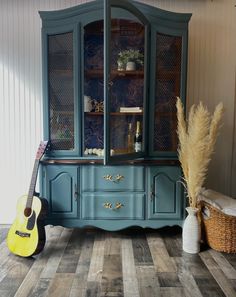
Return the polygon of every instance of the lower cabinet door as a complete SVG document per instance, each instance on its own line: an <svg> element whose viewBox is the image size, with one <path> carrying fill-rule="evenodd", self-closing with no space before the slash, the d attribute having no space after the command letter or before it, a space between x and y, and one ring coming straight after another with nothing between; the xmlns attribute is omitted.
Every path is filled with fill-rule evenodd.
<svg viewBox="0 0 236 297"><path fill-rule="evenodd" d="M181 171L180 167L174 166L160 166L158 167L150 167L149 170L148 183L149 187L148 192L148 219L181 219L183 212L183 191L181 181Z"/></svg>
<svg viewBox="0 0 236 297"><path fill-rule="evenodd" d="M109 193L83 193L81 201L81 213L82 219L99 219L103 220L110 219L144 219L144 201L145 195L140 193Z"/></svg>
<svg viewBox="0 0 236 297"><path fill-rule="evenodd" d="M74 166L64 166L48 165L43 168L44 172L44 176L43 181L45 184L44 188L46 193L46 197L49 203L49 214L50 218L72 218L77 217L78 212L77 209L78 209L77 202L79 193L78 186L78 167Z"/></svg>

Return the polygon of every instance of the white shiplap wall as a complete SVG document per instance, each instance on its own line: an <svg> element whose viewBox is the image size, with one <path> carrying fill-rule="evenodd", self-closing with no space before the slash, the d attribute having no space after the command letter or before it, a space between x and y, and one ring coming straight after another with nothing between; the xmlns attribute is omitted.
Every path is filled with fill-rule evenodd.
<svg viewBox="0 0 236 297"><path fill-rule="evenodd" d="M38 10L54 10L72 6L89 1L79 0L0 0L0 144L0 224L11 223L15 214L15 206L17 198L28 190L35 153L42 135L41 45L41 38L40 34L41 22L38 14ZM236 161L233 157L234 116L235 100L235 84L236 46L235 42L236 24L236 14L235 1L231 0L171 0L147 0L142 2L172 11L183 12L192 12L193 16L190 23L189 42L188 100L188 105L202 100L212 109L218 101L223 101L226 109L223 128L217 146L215 155L209 173L208 185L230 195L231 188L236 197L236 189L232 182L236 176Z"/></svg>

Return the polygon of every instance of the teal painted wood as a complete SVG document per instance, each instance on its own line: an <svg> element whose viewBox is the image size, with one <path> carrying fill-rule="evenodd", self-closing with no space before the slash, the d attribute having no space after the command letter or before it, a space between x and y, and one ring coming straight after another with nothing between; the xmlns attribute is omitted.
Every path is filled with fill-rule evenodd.
<svg viewBox="0 0 236 297"><path fill-rule="evenodd" d="M41 198L45 198L47 196L46 185L45 181L44 177L45 179L46 170L46 166L42 166L42 164L40 164L39 167L39 190L40 196Z"/></svg>
<svg viewBox="0 0 236 297"><path fill-rule="evenodd" d="M56 165L49 165L42 168L40 193L49 200L50 208L50 213L47 219L47 224L60 225L67 227L80 227L93 226L109 230L118 230L128 227L135 226L157 228L169 225L177 225L182 226L183 200L182 190L176 176L181 173L179 167L162 166L158 167L126 166L104 166L84 165L80 167L76 166ZM145 50L146 54L145 59L145 78L151 83L145 85L145 134L144 138L146 142L145 151L147 152L150 146L149 139L153 137L153 130L149 135L149 130L154 121L152 112L155 88L154 84L155 78L155 33L160 32L172 35L181 35L183 39L181 95L183 102L185 99L186 81L188 24L191 14L182 14L165 11L139 2L126 0L109 0L105 1L99 0L59 11L39 12L43 22L42 37L43 65L44 128L44 138L49 139L49 123L47 55L47 38L48 34L62 33L72 29L74 33L74 83L76 110L75 114L76 128L75 134L76 138L76 151L57 151L47 157L61 159L82 159L83 136L83 117L82 112L83 108L84 80L83 27L91 22L104 19L105 23L104 64L105 134L105 145L106 155L103 161L107 164L114 162L110 155L109 124L109 107L110 57L110 38L111 6L113 16L131 18L138 17L146 27ZM104 208L102 202L105 198L110 199L112 204L122 201L127 208L123 207L117 211ZM173 159L177 158L176 154L170 153L161 154L150 151L145 157L152 158ZM117 175L124 175L125 179L117 183L103 179L106 174ZM156 191L160 196L156 195L154 200L150 200L152 180L156 187ZM132 160L145 155L130 154L128 158ZM113 158L119 160L125 160L127 155ZM81 201L79 196L74 192L81 192ZM150 123L150 114L152 119Z"/></svg>
<svg viewBox="0 0 236 297"><path fill-rule="evenodd" d="M79 26L79 22L78 24L62 25L55 28L48 28L42 30L42 39L43 61L43 99L44 131L44 139L50 140L50 122L49 91L49 82L48 72L49 74L48 65L48 36L50 36L65 33L73 32L73 74L74 80L73 84L74 102L74 150L50 150L46 152L49 157L66 156L79 156L79 142L80 144L79 135L79 112L79 108L78 95L80 88L78 85L79 78L78 75L78 70L77 70L80 65L80 60L79 58L80 50L78 47L78 36L80 33Z"/></svg>
<svg viewBox="0 0 236 297"><path fill-rule="evenodd" d="M154 151L154 132L155 110L156 112L155 103L155 99L157 91L156 88L156 66L158 62L156 53L157 51L156 43L158 33L167 35L168 36L176 36L182 38L181 68L180 87L180 97L184 105L186 101L186 91L187 69L187 40L188 42L187 26L183 29L164 27L159 24L158 20L154 23L152 23L151 30L151 41L152 45L151 50L151 55L150 53L152 63L150 65L150 77L152 78L150 81L150 87L149 110L149 131L150 135L149 136L149 156L158 157L177 157L177 151Z"/></svg>
<svg viewBox="0 0 236 297"><path fill-rule="evenodd" d="M111 11L110 6L108 0L104 0L104 165L108 164L110 159L110 131L109 127L110 121L109 117L110 107L110 53L110 47L111 35L110 31L111 25Z"/></svg>
<svg viewBox="0 0 236 297"><path fill-rule="evenodd" d="M144 15L140 9L137 9L135 5L134 6L134 1L124 0L104 0L107 1L110 8L115 7L121 8L128 11L132 14L136 16L144 25L149 25L149 22L145 15Z"/></svg>
<svg viewBox="0 0 236 297"><path fill-rule="evenodd" d="M82 116L81 116L83 111L81 102L84 102L83 97L84 92L82 92L82 79L83 75L82 70L82 61L81 56L82 58L82 53L83 43L81 43L82 36L82 32L81 23L77 23L75 31L74 42L75 42L74 46L75 50L74 55L74 67L73 71L74 79L74 85L75 107L75 116L76 120L75 125L77 125L75 132L76 134L76 130L78 131L76 136L75 134L75 144L77 148L77 155L82 156L82 143L83 139L78 135L82 135L82 121L81 123ZM80 71L77 70L80 69Z"/></svg>
<svg viewBox="0 0 236 297"><path fill-rule="evenodd" d="M64 24L68 24L72 22L77 22L82 20L80 19L84 17L88 18L88 22L92 21L91 20L91 15L93 18L97 15L98 19L102 19L103 17L103 9L104 5L103 0L101 1L94 1L87 3L82 4L72 7L61 10L51 11L39 11L40 16L43 22L43 27L54 27L59 25L63 22Z"/></svg>
<svg viewBox="0 0 236 297"><path fill-rule="evenodd" d="M111 191L109 192L118 191L145 191L145 171L143 166L81 166L81 191L84 192Z"/></svg>
<svg viewBox="0 0 236 297"><path fill-rule="evenodd" d="M61 10L51 11L40 11L39 13L41 18L44 22L44 24L48 24L49 21L54 21L65 19L69 19L82 15L86 13L102 10L104 4L104 0L98 0L82 4L72 7ZM126 0L121 2L129 2L141 11L147 17L145 18L152 17L157 18L165 20L169 22L176 23L175 25L180 24L184 24L190 20L192 14L188 13L177 13L165 10L142 3L135 1Z"/></svg>
<svg viewBox="0 0 236 297"><path fill-rule="evenodd" d="M159 167L150 167L148 181L149 179L149 194L148 205L149 203L148 211L149 209L148 218L151 219L182 219L182 207L183 203L182 196L183 198L181 179L181 171L180 167L174 166L161 166Z"/></svg>
<svg viewBox="0 0 236 297"><path fill-rule="evenodd" d="M155 220L127 220L123 219L111 220L88 220L82 219L84 220L74 219L67 219L63 218L57 219L51 219L47 218L46 223L47 224L55 225L59 225L70 228L75 227L83 228L88 227L96 227L109 231L116 231L124 229L130 227L153 228L154 229L160 228L166 226L173 226L177 225L181 227L182 227L183 221L181 220L176 219L170 220L171 219Z"/></svg>
<svg viewBox="0 0 236 297"><path fill-rule="evenodd" d="M111 220L120 219L144 219L144 194L136 193L118 192L120 193L109 193L90 193L82 194L81 199L81 219L90 219L94 220L99 219L107 219ZM109 205L110 208L105 208L106 204ZM120 208L117 208L117 205L120 205Z"/></svg>
<svg viewBox="0 0 236 297"><path fill-rule="evenodd" d="M62 219L67 218L77 218L78 214L79 195L78 178L78 168L75 166L56 166L53 165L49 166L45 166L45 172L43 180L44 180L46 192L45 198L48 200L50 209L49 210L49 218L58 218Z"/></svg>
<svg viewBox="0 0 236 297"><path fill-rule="evenodd" d="M157 20L158 19L161 23L167 27L169 27L171 23L173 27L178 28L184 28L189 21L192 15L191 13L181 13L173 12L165 10L149 5L148 4L135 1L132 1L132 4L142 11L142 12L146 17L149 21ZM131 2L130 0L127 1Z"/></svg>
<svg viewBox="0 0 236 297"><path fill-rule="evenodd" d="M48 94L48 71L47 73L48 65L48 39L46 31L43 27L41 31L42 37L42 83L43 109L43 136L44 140L49 140L49 113Z"/></svg>
<svg viewBox="0 0 236 297"><path fill-rule="evenodd" d="M148 30L149 23L157 25L159 31L174 33L179 31L184 32L187 41L187 30L188 24L191 14L182 14L169 12L144 4L133 1L129 1L107 0L103 6L103 1L96 1L59 11L39 12L43 22L43 49L44 63L43 72L44 98L47 98L48 93L47 78L47 57L44 47L48 45L45 41L45 35L48 30L52 30L52 32L64 32L64 28L72 25L73 23L78 33L79 21L82 27L89 22L97 20L103 17L102 13L104 8L104 18L106 24L104 54L105 54L104 65L105 72L104 76L105 80L104 87L105 109L105 119L104 123L105 139L105 152L104 163L108 164L119 159L123 160L128 159L133 159L147 156L148 142L146 139L153 139L153 130L149 137L149 125L145 119L148 119L147 115L149 102L145 100L144 132L144 153L120 156L110 156L110 148L109 129L110 125L109 112L109 71L110 67L108 62L110 59L109 45L110 39L110 14L111 6L115 8L121 7L124 13L124 9L138 17L146 26L146 53L145 58L147 61L146 65L148 65L149 50L153 48L153 40L150 41L150 48L147 48L149 35ZM81 78L77 77L79 72L75 71L75 99L76 103L80 103L76 106L79 115L81 107L81 99L83 95L82 89L83 83L83 78L82 67L79 66L79 50L81 50L81 66L83 62L83 56L81 48L78 44L78 34L75 34L74 42L76 43L75 58L75 65L74 69L81 69ZM82 157L82 146L78 138L75 142L77 147L72 151L59 151L51 152L51 157L56 157L63 158L69 156L73 156ZM172 157L177 155L169 152L161 153L151 151L151 146L149 142L149 156L160 157ZM186 74L187 48L187 42L184 42L183 53L183 61L182 69ZM186 75L183 74L181 93L181 97L185 100L186 79ZM48 125L48 106L46 102L44 110L45 131ZM79 132L75 131L76 137L81 134L81 115L75 123ZM153 84L153 72L152 69L149 81ZM50 134L46 131L43 138L48 139ZM149 88L145 85L145 98ZM150 102L150 110L152 110L152 102ZM148 78L147 72L144 77ZM149 65L156 65L153 62ZM151 85L151 92L153 88ZM151 100L153 96L151 93Z"/></svg>
<svg viewBox="0 0 236 297"><path fill-rule="evenodd" d="M128 11L132 15L131 19L137 19L144 25L145 29L145 43L144 45L145 53L148 53L149 29L149 22L144 14L139 10L135 7L131 1L123 0L105 0L104 13L104 22L106 26L105 30L104 41L104 71L104 87L105 109L104 127L105 135L104 137L105 149L104 165L111 164L120 160L125 160L139 158L144 157L147 153L147 137L146 133L143 133L143 145L144 151L132 154L112 155L110 153L111 149L110 142L110 124L111 120L110 113L110 100L113 98L110 94L110 83L111 79L110 70L110 57L111 59L110 50L110 44L111 36L110 32L111 24L111 19L115 15L111 12L115 8L119 8L123 9L119 12L119 9L114 10L116 18L124 18L124 14L123 11ZM148 54L145 55L144 80L144 108L145 112L143 117L144 125L144 131L148 130L146 123L147 92L147 88L148 58Z"/></svg>

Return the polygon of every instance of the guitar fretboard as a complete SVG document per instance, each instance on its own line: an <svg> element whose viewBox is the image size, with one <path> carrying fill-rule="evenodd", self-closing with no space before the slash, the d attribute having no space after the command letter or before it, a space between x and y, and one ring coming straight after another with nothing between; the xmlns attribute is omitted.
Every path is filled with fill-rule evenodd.
<svg viewBox="0 0 236 297"><path fill-rule="evenodd" d="M30 188L29 186L28 196L26 204L26 208L31 208L34 194L35 192L35 188L37 180L38 170L39 165L39 161L40 160L36 159L34 165L33 171L31 179Z"/></svg>

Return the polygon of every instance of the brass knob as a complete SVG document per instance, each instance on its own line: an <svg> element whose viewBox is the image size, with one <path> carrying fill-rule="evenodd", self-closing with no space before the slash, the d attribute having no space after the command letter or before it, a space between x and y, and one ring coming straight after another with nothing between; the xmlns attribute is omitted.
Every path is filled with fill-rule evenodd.
<svg viewBox="0 0 236 297"><path fill-rule="evenodd" d="M113 181L113 176L109 174L106 175L102 177L104 178L104 179L108 181Z"/></svg>
<svg viewBox="0 0 236 297"><path fill-rule="evenodd" d="M125 206L121 203L119 202L117 202L115 208L115 209L119 209Z"/></svg>
<svg viewBox="0 0 236 297"><path fill-rule="evenodd" d="M112 175L108 174L102 177L104 178L104 179L108 181L110 181L116 183L120 182L123 178L124 180L124 176L119 174L117 174L114 178Z"/></svg>
<svg viewBox="0 0 236 297"><path fill-rule="evenodd" d="M124 176L123 176L119 174L117 174L116 177L116 181L118 182L122 180L123 178L124 180Z"/></svg>
<svg viewBox="0 0 236 297"><path fill-rule="evenodd" d="M105 202L103 205L104 208L108 209L112 209L112 204L109 202Z"/></svg>
<svg viewBox="0 0 236 297"><path fill-rule="evenodd" d="M119 202L116 202L116 204L114 208L112 207L112 203L108 202L105 202L103 205L103 207L107 209L114 210L114 211L119 209L123 207L125 206L121 203Z"/></svg>

